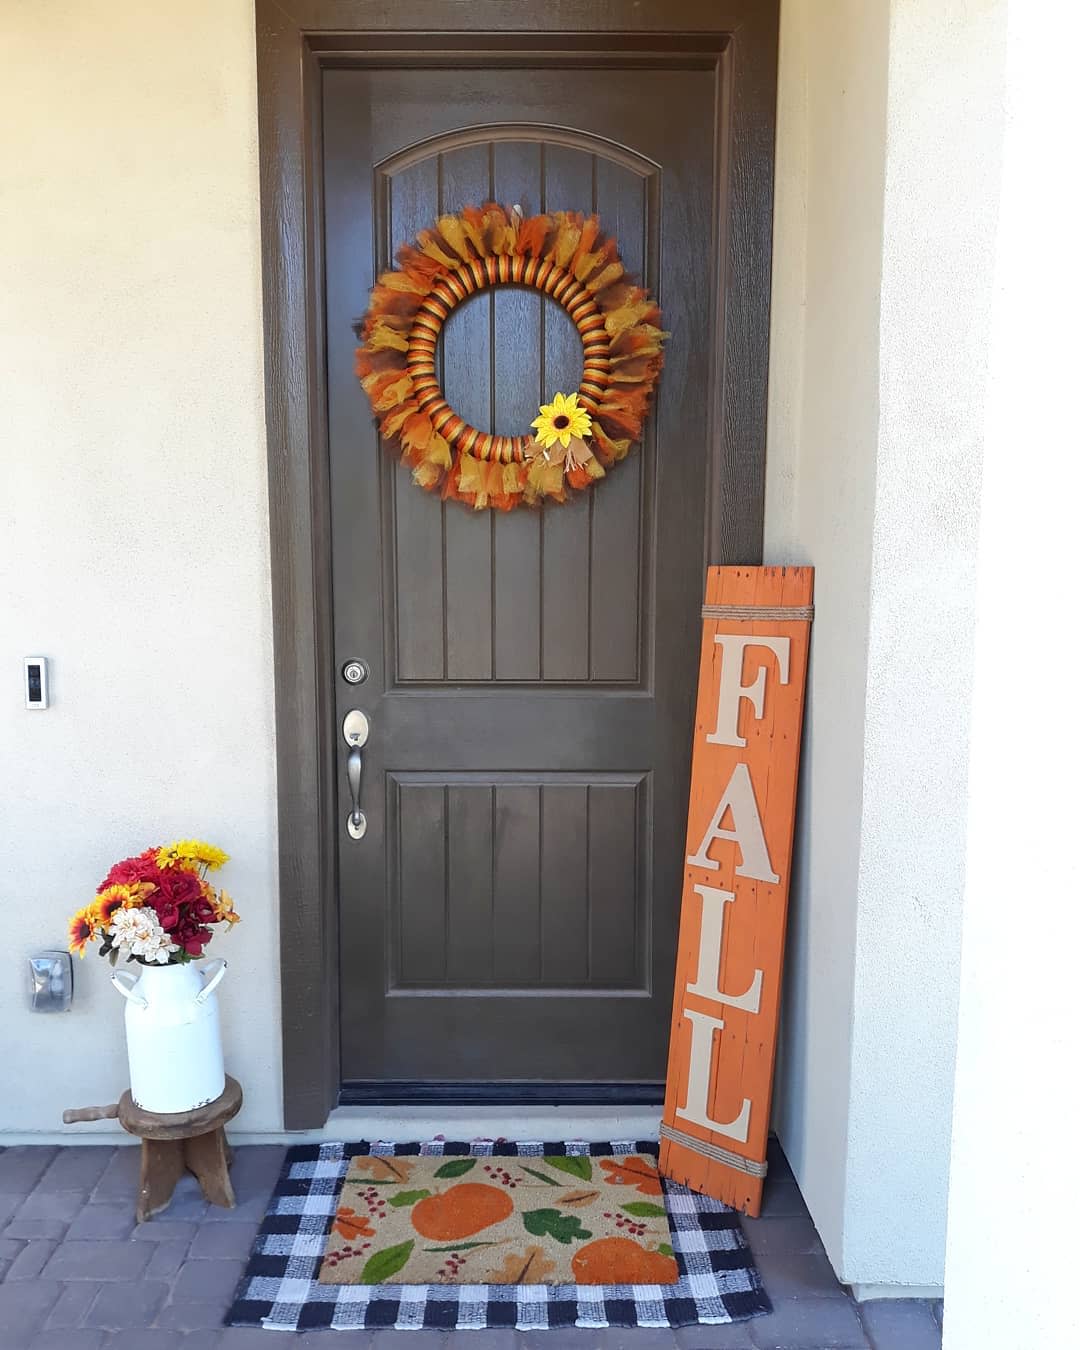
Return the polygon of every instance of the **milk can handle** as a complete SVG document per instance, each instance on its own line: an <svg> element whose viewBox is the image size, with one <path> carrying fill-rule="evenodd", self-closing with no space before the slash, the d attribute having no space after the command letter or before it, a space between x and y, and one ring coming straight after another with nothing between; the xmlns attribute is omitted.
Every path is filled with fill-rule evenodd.
<svg viewBox="0 0 1080 1350"><path fill-rule="evenodd" d="M204 986L195 998L196 1003L203 1004L223 977L227 968L226 959L218 958L216 962L217 968L206 978L208 972L215 963L211 962L202 972L205 980Z"/></svg>
<svg viewBox="0 0 1080 1350"><path fill-rule="evenodd" d="M145 1009L148 1005L145 997L133 992L134 987L137 982L137 977L128 972L118 971L111 976L111 983L123 996L137 1006Z"/></svg>

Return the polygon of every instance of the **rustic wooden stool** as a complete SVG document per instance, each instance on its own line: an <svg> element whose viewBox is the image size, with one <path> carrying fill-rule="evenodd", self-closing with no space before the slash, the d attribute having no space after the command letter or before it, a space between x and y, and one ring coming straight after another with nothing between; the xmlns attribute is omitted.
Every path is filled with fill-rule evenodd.
<svg viewBox="0 0 1080 1350"><path fill-rule="evenodd" d="M135 1104L127 1090L116 1105L64 1112L65 1122L116 1117L126 1131L142 1139L140 1188L136 1209L137 1222L144 1222L169 1206L176 1183L186 1169L196 1177L207 1202L230 1209L236 1204L228 1170L233 1155L225 1137L224 1125L236 1115L243 1102L240 1083L226 1074L225 1089L215 1101L191 1111L167 1114L148 1111Z"/></svg>

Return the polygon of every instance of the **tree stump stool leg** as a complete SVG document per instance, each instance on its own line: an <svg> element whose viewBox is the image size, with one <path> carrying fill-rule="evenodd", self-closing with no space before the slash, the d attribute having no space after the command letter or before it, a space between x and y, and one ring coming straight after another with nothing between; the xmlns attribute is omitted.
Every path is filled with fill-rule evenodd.
<svg viewBox="0 0 1080 1350"><path fill-rule="evenodd" d="M228 1148L223 1127L182 1141L184 1166L198 1178L203 1195L209 1203L232 1209L236 1203L228 1169Z"/></svg>
<svg viewBox="0 0 1080 1350"><path fill-rule="evenodd" d="M158 1140L144 1139L142 1143L140 1189L136 1209L136 1218L139 1223L144 1222L167 1207L171 1200L175 1186L183 1172L185 1165L183 1140Z"/></svg>

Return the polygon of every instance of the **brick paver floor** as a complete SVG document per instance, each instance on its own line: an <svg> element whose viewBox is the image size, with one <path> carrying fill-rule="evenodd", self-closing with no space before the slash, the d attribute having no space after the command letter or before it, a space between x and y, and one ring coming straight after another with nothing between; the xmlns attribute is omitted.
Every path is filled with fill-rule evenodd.
<svg viewBox="0 0 1080 1350"><path fill-rule="evenodd" d="M184 1179L169 1211L139 1227L132 1218L138 1163L137 1147L66 1146L0 1149L0 1350L276 1350L293 1338L259 1329L223 1328L221 1324L280 1168L284 1146L238 1147L232 1173L239 1206L232 1212L206 1206L192 1179ZM835 1279L796 1184L778 1149L772 1161L762 1218L743 1222L775 1309L773 1315L726 1327L698 1327L675 1330L575 1330L543 1333L331 1332L307 1333L302 1350L938 1350L941 1342L939 1305L915 1300L855 1304Z"/></svg>

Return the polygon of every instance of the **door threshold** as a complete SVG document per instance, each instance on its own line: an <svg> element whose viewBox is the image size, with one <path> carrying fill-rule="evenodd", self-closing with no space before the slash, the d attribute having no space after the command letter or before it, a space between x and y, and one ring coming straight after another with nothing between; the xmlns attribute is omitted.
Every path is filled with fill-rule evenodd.
<svg viewBox="0 0 1080 1350"><path fill-rule="evenodd" d="M429 1105L450 1106L616 1106L661 1106L664 1098L664 1083L647 1081L625 1082L542 1082L534 1080L487 1082L467 1082L396 1080L346 1082L342 1084L338 1101L341 1106Z"/></svg>
<svg viewBox="0 0 1080 1350"><path fill-rule="evenodd" d="M320 1135L326 1139L352 1141L377 1139L400 1143L426 1142L436 1138L465 1142L481 1139L506 1139L518 1141L564 1141L659 1140L660 1105L474 1105L430 1104L364 1105L342 1105L332 1112Z"/></svg>

